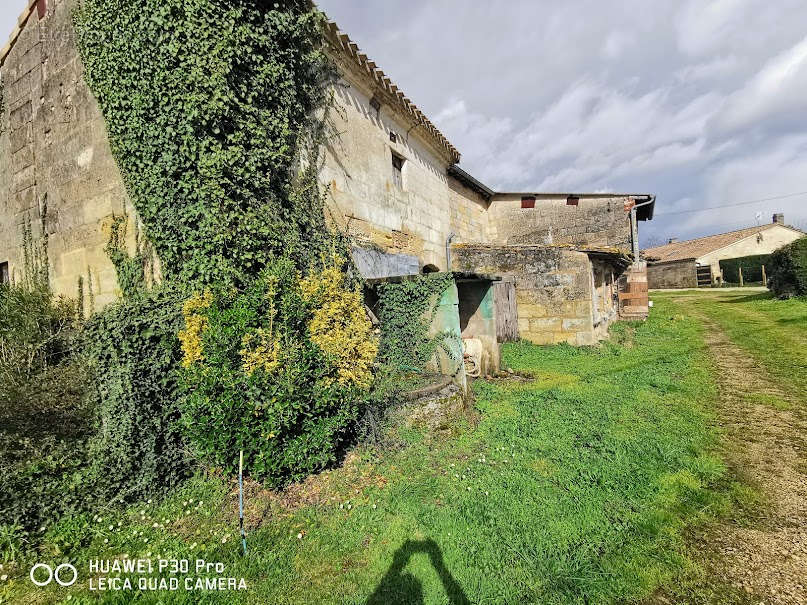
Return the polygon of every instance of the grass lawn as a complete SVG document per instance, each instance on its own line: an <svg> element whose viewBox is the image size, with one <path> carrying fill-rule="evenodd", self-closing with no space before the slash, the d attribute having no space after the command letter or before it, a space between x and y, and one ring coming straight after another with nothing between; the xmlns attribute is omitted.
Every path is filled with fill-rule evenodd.
<svg viewBox="0 0 807 605"><path fill-rule="evenodd" d="M647 323L616 325L611 341L597 348L544 347L516 343L504 347L504 363L534 380L477 381L474 386L478 422L460 420L450 434L437 434L404 425L392 427L394 448L357 447L343 466L276 495L251 485L247 495L248 555L242 558L237 533L237 505L231 485L212 477L198 478L167 500L123 508L114 506L62 522L49 532L43 561L73 561L81 572L79 583L70 589L34 589L22 568L0 586L0 602L48 603L53 602L132 602L132 592L88 592L87 561L92 558L135 557L204 559L225 564L224 576L245 577L247 592L148 592L137 595L137 602L159 603L606 603L639 600L678 577L692 564L685 555L686 528L724 513L732 503L731 484L718 457L709 409L717 391L697 324L684 318L668 297L660 297Z"/></svg>
<svg viewBox="0 0 807 605"><path fill-rule="evenodd" d="M653 293L652 298L664 301L675 301L683 308L694 305L722 328L732 341L765 367L769 374L780 382L792 396L800 400L803 410L807 410L807 299L777 300L767 291L705 289L680 292Z"/></svg>

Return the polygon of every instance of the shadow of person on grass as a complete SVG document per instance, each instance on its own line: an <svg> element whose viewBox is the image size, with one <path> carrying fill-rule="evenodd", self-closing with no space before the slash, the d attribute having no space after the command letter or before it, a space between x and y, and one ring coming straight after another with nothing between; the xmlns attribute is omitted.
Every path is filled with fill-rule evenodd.
<svg viewBox="0 0 807 605"><path fill-rule="evenodd" d="M419 553L427 553L432 565L440 578L449 603L453 605L470 605L470 601L444 564L441 551L437 544L431 539L417 541L407 540L396 552L391 565L371 596L366 600L366 605L420 605L425 603L421 582L410 573L402 571L413 555Z"/></svg>

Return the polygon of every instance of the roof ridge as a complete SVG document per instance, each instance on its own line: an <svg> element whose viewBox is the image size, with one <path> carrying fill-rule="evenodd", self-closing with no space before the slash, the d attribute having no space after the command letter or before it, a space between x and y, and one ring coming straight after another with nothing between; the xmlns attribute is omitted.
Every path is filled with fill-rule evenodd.
<svg viewBox="0 0 807 605"><path fill-rule="evenodd" d="M460 163L460 153L450 142L447 138L426 116L380 68L371 60L367 56L349 36L349 35L339 28L336 22L327 17L326 13L317 7L326 20L327 31L330 35L333 42L365 73L398 101L399 105L414 119L416 123L422 125L432 136L451 156L454 163Z"/></svg>
<svg viewBox="0 0 807 605"><path fill-rule="evenodd" d="M740 233L746 231L762 230L770 228L777 225L787 227L789 226L776 223L765 223L767 224L756 226L751 226L726 232L713 234L696 238L668 243L644 249L646 251L655 250L669 246L676 246L689 244L707 239Z"/></svg>

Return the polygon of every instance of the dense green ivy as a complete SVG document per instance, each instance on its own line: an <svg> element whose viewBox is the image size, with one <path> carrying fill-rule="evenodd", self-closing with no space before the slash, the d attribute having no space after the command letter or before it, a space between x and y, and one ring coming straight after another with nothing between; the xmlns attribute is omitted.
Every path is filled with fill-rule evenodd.
<svg viewBox="0 0 807 605"><path fill-rule="evenodd" d="M125 240L127 216L114 216L110 229L110 237L105 250L108 256L115 267L118 283L124 298L132 298L145 291L145 266L146 256L141 249L139 240L136 244L136 251L134 255L130 255L125 247ZM80 295L80 300L84 299Z"/></svg>
<svg viewBox="0 0 807 605"><path fill-rule="evenodd" d="M96 414L96 428L89 447L92 463L87 481L93 484L92 493L108 498L144 497L176 484L189 474L190 465L179 425L180 409L179 364L181 349L176 335L182 324L182 302L185 295L165 287L114 303L87 321L83 333L85 359L94 378L88 397Z"/></svg>
<svg viewBox="0 0 807 605"><path fill-rule="evenodd" d="M239 286L253 277L282 250L302 266L315 262L331 247L331 236L325 226L322 193L316 184L317 146L334 71L324 51L320 27L321 16L307 0L83 0L73 16L86 81L99 102L109 134L109 140L129 194L162 267L164 277L192 283L233 283Z"/></svg>
<svg viewBox="0 0 807 605"><path fill-rule="evenodd" d="M768 282L769 289L780 298L788 298L794 296L807 296L807 237L803 237L781 248L771 255Z"/></svg>
<svg viewBox="0 0 807 605"><path fill-rule="evenodd" d="M453 281L451 273L432 273L397 282L382 283L378 287L381 330L381 339L379 357L391 371L421 373L438 348L444 345L446 334L442 333L430 336L429 331L436 312L440 297Z"/></svg>

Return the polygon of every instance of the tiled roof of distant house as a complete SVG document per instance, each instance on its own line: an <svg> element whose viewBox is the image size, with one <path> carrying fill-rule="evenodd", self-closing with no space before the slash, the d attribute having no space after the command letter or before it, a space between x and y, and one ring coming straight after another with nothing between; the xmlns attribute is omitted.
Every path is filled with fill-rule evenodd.
<svg viewBox="0 0 807 605"><path fill-rule="evenodd" d="M642 254L648 261L665 262L682 260L695 259L767 230L777 226L795 230L791 227L778 223L772 223L764 225L751 227L726 233L713 235L686 241L676 242L643 250Z"/></svg>

